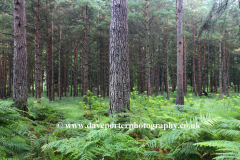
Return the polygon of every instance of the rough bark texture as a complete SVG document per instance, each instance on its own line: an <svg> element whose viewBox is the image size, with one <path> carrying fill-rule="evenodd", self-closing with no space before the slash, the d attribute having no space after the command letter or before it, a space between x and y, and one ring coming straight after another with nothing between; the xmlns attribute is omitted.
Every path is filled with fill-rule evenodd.
<svg viewBox="0 0 240 160"><path fill-rule="evenodd" d="M183 0L178 0L177 18L177 89L176 104L179 105L184 105L184 101L183 84L183 41L182 24L183 6Z"/></svg>
<svg viewBox="0 0 240 160"><path fill-rule="evenodd" d="M8 68L9 66L8 71L8 87L7 96L10 97L12 92L11 93L12 88L11 90L12 86L12 76L13 78L12 74L13 62L13 53L10 51L8 55ZM10 48L12 46L10 42ZM30 76L31 75L27 76L30 77Z"/></svg>
<svg viewBox="0 0 240 160"><path fill-rule="evenodd" d="M130 111L130 84L129 65L128 42L128 27L127 18L128 14L127 9L127 0L111 0L111 14L110 37L110 44L109 48L110 54L110 69L109 104L109 115L111 116L116 109L119 112L123 112L126 107Z"/></svg>
<svg viewBox="0 0 240 160"><path fill-rule="evenodd" d="M14 5L13 3L14 11L14 15L13 13L14 19L14 68L13 89L13 101L16 102L20 102L21 108L26 111L27 111L27 106L26 108L27 102L27 57L26 36L26 26L25 5L25 0L14 0Z"/></svg>
<svg viewBox="0 0 240 160"><path fill-rule="evenodd" d="M6 52L4 51L2 51L2 85L1 83L2 87L1 90L2 88L2 93L1 98L4 99L6 98L6 81L7 77L6 72ZM3 44L4 46L4 43Z"/></svg>

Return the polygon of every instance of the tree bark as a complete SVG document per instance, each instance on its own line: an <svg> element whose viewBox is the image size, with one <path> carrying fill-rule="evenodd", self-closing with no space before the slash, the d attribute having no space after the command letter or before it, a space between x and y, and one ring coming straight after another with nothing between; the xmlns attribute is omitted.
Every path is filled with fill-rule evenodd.
<svg viewBox="0 0 240 160"><path fill-rule="evenodd" d="M41 66L42 61L41 44L41 34L40 29L41 31L40 20L40 0L38 0L37 9L37 49L36 56L35 77L35 96L39 103L40 103L41 93L41 75L42 69L41 71L42 65Z"/></svg>
<svg viewBox="0 0 240 160"><path fill-rule="evenodd" d="M60 17L60 30L59 45L59 64L58 68L59 66L58 71L59 69L58 74L58 92L59 100L61 100L62 93L61 82L61 57L62 43L62 15ZM62 14L61 11L62 13L62 7L60 7L60 14ZM60 4L61 6L61 3Z"/></svg>
<svg viewBox="0 0 240 160"><path fill-rule="evenodd" d="M205 62L206 64L205 59L206 45L205 41L204 43L204 47L203 56L203 63L202 67L203 69L202 74L203 82L202 80L202 85L203 91L205 91L205 87L206 77Z"/></svg>
<svg viewBox="0 0 240 160"><path fill-rule="evenodd" d="M220 100L223 98L222 93L222 62L221 47L221 36L220 34L219 45L219 96Z"/></svg>
<svg viewBox="0 0 240 160"><path fill-rule="evenodd" d="M55 93L54 78L54 68L55 64L54 59L54 28L53 15L53 11L52 14L52 68L51 73L52 71L52 76L51 81L52 79L52 96L51 100L54 101L55 97Z"/></svg>
<svg viewBox="0 0 240 160"><path fill-rule="evenodd" d="M84 90L83 95L86 95L88 90L88 7L86 4L85 12L86 10L85 15L85 31L84 46ZM87 100L85 97L84 101L86 102Z"/></svg>
<svg viewBox="0 0 240 160"><path fill-rule="evenodd" d="M111 116L116 109L118 112L123 112L125 108L130 110L130 84L129 65L128 42L128 27L127 18L128 14L127 9L127 0L111 0L111 14L110 37L110 44L109 48L110 54L110 69L109 104L109 116Z"/></svg>
<svg viewBox="0 0 240 160"><path fill-rule="evenodd" d="M167 94L167 99L169 100L170 99L169 92L169 81L168 72L169 74L168 69L168 34L166 36L166 40L165 38L166 42L165 50L166 54L166 59L165 63L167 63L165 65L166 69L165 67L166 71L166 80L165 87ZM168 30L166 31L168 32Z"/></svg>
<svg viewBox="0 0 240 160"><path fill-rule="evenodd" d="M193 61L192 59L193 63L193 69L192 67L193 71L193 92L195 92L195 96L197 96L196 81L195 80L196 76L195 65L195 55L196 49L195 44L196 46L195 39L195 32L196 28L195 30L196 26L195 21L194 19L194 31L193 46Z"/></svg>
<svg viewBox="0 0 240 160"><path fill-rule="evenodd" d="M150 96L151 96L151 90L150 75L149 57L149 34L148 36L149 28L149 23L148 25L149 21L148 8L149 5L148 0L144 0L146 1L145 9L146 15L145 29L146 27L145 38L145 88L147 92L147 95Z"/></svg>
<svg viewBox="0 0 240 160"><path fill-rule="evenodd" d="M201 82L202 78L201 67L202 69L201 60L201 44L202 43L198 42L198 61L197 59L198 63L198 84L197 82L198 86L197 88L198 92L198 95L201 96L202 94L202 83Z"/></svg>
<svg viewBox="0 0 240 160"><path fill-rule="evenodd" d="M18 105L21 105L21 109L25 111L28 111L27 107L27 57L26 36L26 26L25 5L25 0L14 0L13 7L14 7L14 11L13 15L14 19L14 68L13 89L13 100L15 103L19 102Z"/></svg>
<svg viewBox="0 0 240 160"><path fill-rule="evenodd" d="M182 20L183 10L183 0L178 0L177 18L177 89L176 104L179 105L184 105L184 100L183 83L183 41L182 24L183 18Z"/></svg>

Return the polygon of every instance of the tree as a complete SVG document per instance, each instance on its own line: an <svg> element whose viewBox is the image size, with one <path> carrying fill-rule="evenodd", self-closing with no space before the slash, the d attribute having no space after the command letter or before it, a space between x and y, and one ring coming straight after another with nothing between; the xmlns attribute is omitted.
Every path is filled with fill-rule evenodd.
<svg viewBox="0 0 240 160"><path fill-rule="evenodd" d="M110 43L109 47L110 55L110 73L109 96L109 115L111 116L116 109L119 112L123 112L125 106L130 111L130 84L129 65L128 42L128 27L127 18L128 14L127 7L127 0L111 0L111 13L110 36Z"/></svg>
<svg viewBox="0 0 240 160"><path fill-rule="evenodd" d="M183 105L184 105L184 101L183 84L183 43L182 24L183 6L183 0L178 0L177 18L177 91L176 104Z"/></svg>
<svg viewBox="0 0 240 160"><path fill-rule="evenodd" d="M21 105L22 110L26 111L28 110L26 104L27 106L27 57L26 36L26 26L25 5L25 0L14 0L14 5L13 3L14 11L13 15L14 17L14 67L13 88L13 101L15 102L19 102L19 105Z"/></svg>

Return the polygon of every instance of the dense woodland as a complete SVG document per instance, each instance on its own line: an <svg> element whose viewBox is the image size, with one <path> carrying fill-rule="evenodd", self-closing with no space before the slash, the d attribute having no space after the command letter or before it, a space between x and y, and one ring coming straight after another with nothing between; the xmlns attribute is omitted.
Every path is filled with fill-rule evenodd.
<svg viewBox="0 0 240 160"><path fill-rule="evenodd" d="M240 0L118 0L0 0L0 7L0 119L0 159L47 160L94 159L172 159L176 160L185 159L237 159L240 155L240 93L240 58L239 54L240 26ZM189 128L173 129L169 127L156 129L142 128L114 128L102 129L97 127L91 128L59 128L59 123L64 124L131 124L135 123L140 124L199 124L201 128Z"/></svg>

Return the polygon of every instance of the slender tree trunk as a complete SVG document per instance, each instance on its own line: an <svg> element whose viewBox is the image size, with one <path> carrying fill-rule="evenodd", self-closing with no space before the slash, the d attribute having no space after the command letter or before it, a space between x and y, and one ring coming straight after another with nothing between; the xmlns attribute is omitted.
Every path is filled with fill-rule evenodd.
<svg viewBox="0 0 240 160"><path fill-rule="evenodd" d="M12 74L13 62L12 58L13 59L12 51L9 51L8 58L8 89L7 96L10 97L11 96L11 92L12 88L11 90L12 86ZM30 77L30 74L27 76ZM10 42L10 46L11 48L11 44Z"/></svg>
<svg viewBox="0 0 240 160"><path fill-rule="evenodd" d="M205 56L206 48L206 44L204 41L204 46L203 59L203 63L202 67L203 69L202 74L203 80L202 84L203 88L203 91L205 91L205 86L206 78L205 74L206 76L205 63Z"/></svg>
<svg viewBox="0 0 240 160"><path fill-rule="evenodd" d="M142 62L141 58L141 54L140 43L139 37L137 37L138 42L137 45L138 43L137 50L137 82L138 86L137 84L138 90L138 92L141 93L141 85L142 87L141 82L142 84L141 73L142 72L141 69L142 65L141 60Z"/></svg>
<svg viewBox="0 0 240 160"><path fill-rule="evenodd" d="M85 31L84 46L84 90L83 95L86 95L88 90L88 7L86 4L86 7L85 12L86 10L85 17ZM85 97L84 101L87 102L87 100Z"/></svg>
<svg viewBox="0 0 240 160"><path fill-rule="evenodd" d="M61 75L62 77L61 72L61 57L62 43L62 15L60 17L60 31L59 46L59 64L58 68L59 66L58 71L58 92L59 100L61 100L62 93L61 90L62 92L61 87ZM62 14L61 11L62 13L62 7L60 7L60 14ZM61 3L60 4L61 6Z"/></svg>
<svg viewBox="0 0 240 160"><path fill-rule="evenodd" d="M70 94L71 98L73 95L72 95L73 81L73 71L72 67L73 63L72 65L73 61L72 58L74 50L73 51L71 50L70 60L71 60L70 68L71 74L71 87Z"/></svg>
<svg viewBox="0 0 240 160"><path fill-rule="evenodd" d="M159 88L159 84L160 70L159 72L160 68L160 53L161 55L160 49L160 45L158 45L158 58L156 59L155 70L155 96L158 96Z"/></svg>
<svg viewBox="0 0 240 160"><path fill-rule="evenodd" d="M201 62L201 44L202 43L198 42L198 61L197 59L198 63L198 85L197 89L198 91L198 95L201 96L202 94L202 83L201 82L202 78L201 67L202 67Z"/></svg>
<svg viewBox="0 0 240 160"><path fill-rule="evenodd" d="M1 95L2 99L5 99L6 97L6 81L7 77L6 72L6 52L4 51L2 51L2 97ZM4 43L3 44L4 46Z"/></svg>
<svg viewBox="0 0 240 160"><path fill-rule="evenodd" d="M74 88L74 94L73 95L74 97L78 96L78 91L77 93L78 88L77 90L78 84L77 86L78 80L77 82L78 78L78 73L77 75L78 71L77 73L78 69L78 62L77 64L78 58L78 53L77 55L78 51L78 39L76 36L75 43L75 49L74 64L74 86L73 84Z"/></svg>
<svg viewBox="0 0 240 160"><path fill-rule="evenodd" d="M226 95L226 91L227 87L226 89L227 83L227 74L226 59L226 52L225 39L223 42L223 58L222 56L223 60L223 91L224 95Z"/></svg>
<svg viewBox="0 0 240 160"><path fill-rule="evenodd" d="M67 95L67 55L66 57L67 53L66 46L67 46L66 35L65 33L65 47L64 45L65 50L64 61L64 86L65 98Z"/></svg>
<svg viewBox="0 0 240 160"><path fill-rule="evenodd" d="M13 7L14 7L14 11L13 15L14 19L14 67L13 88L13 101L21 105L21 109L25 111L28 111L27 106L27 57L26 36L26 26L25 5L25 0L14 0Z"/></svg>
<svg viewBox="0 0 240 160"><path fill-rule="evenodd" d="M148 7L149 3L148 5L148 0L144 0L146 1L145 9L146 13L146 24L145 29L146 27L145 39L146 37L145 42L145 46L146 44L145 49L145 85L148 97L149 96L151 96L151 90L150 75L149 57L149 36L148 34L149 26L148 22L149 23Z"/></svg>
<svg viewBox="0 0 240 160"><path fill-rule="evenodd" d="M53 15L53 11L52 13L52 66L51 64L52 68L52 72L51 70L52 74L52 79L51 77L52 81L52 96L51 100L54 101L55 97L55 91L54 80L55 82L54 77L54 68L55 64L54 60L55 62L54 57L54 28Z"/></svg>
<svg viewBox="0 0 240 160"><path fill-rule="evenodd" d="M166 82L165 85L166 83L165 87L167 94L167 99L169 100L170 99L169 92L169 84L168 69L168 34L166 36L166 44L165 48L166 56L166 64L165 65L166 69L165 67L166 71ZM168 30L166 31L168 32Z"/></svg>
<svg viewBox="0 0 240 160"><path fill-rule="evenodd" d="M220 34L219 45L219 96L220 100L223 98L222 93L222 62L221 47L221 36Z"/></svg>
<svg viewBox="0 0 240 160"><path fill-rule="evenodd" d="M175 92L176 90L176 85L175 78L176 80L175 75L175 66L174 65L175 55L176 54L172 53L172 60L171 64L172 72L172 92Z"/></svg>
<svg viewBox="0 0 240 160"><path fill-rule="evenodd" d="M38 17L37 18L37 47L36 58L35 75L35 86L36 98L40 104L41 92L41 75L42 69L41 71L42 65L41 66L42 61L41 44L41 35L40 28L41 30L40 21L40 0L38 0L37 9L38 10L37 13Z"/></svg>
<svg viewBox="0 0 240 160"><path fill-rule="evenodd" d="M196 75L195 66L195 55L196 49L195 44L196 46L195 39L195 30L196 26L195 21L194 19L194 31L193 46L193 92L195 92L195 96L197 96L196 82L195 79Z"/></svg>
<svg viewBox="0 0 240 160"><path fill-rule="evenodd" d="M184 93L185 97L187 93L187 47L186 36L184 36Z"/></svg>
<svg viewBox="0 0 240 160"><path fill-rule="evenodd" d="M130 82L129 65L128 42L128 31L127 14L128 16L127 9L127 0L111 0L111 14L110 37L110 44L109 48L110 52L110 69L109 104L109 116L111 116L116 109L119 112L123 112L125 108L130 110ZM120 32L122 36L118 36Z"/></svg>
<svg viewBox="0 0 240 160"><path fill-rule="evenodd" d="M47 41L47 70L46 68L47 72L47 96L48 96L50 101L52 100L51 89L51 53L50 38L49 34L50 30L50 26L48 22L48 16L46 19L47 33L46 32ZM46 7L47 5L47 0L46 2Z"/></svg>
<svg viewBox="0 0 240 160"><path fill-rule="evenodd" d="M211 46L209 54L210 60L209 71L210 69L210 76L209 74L210 78L210 92L213 93L213 72L214 74L213 67L213 57L212 52L212 48Z"/></svg>
<svg viewBox="0 0 240 160"><path fill-rule="evenodd" d="M178 0L177 24L177 89L176 104L179 105L184 105L184 98L183 81L183 35L182 30L183 26L182 24L183 18L182 20L183 10L183 0Z"/></svg>

